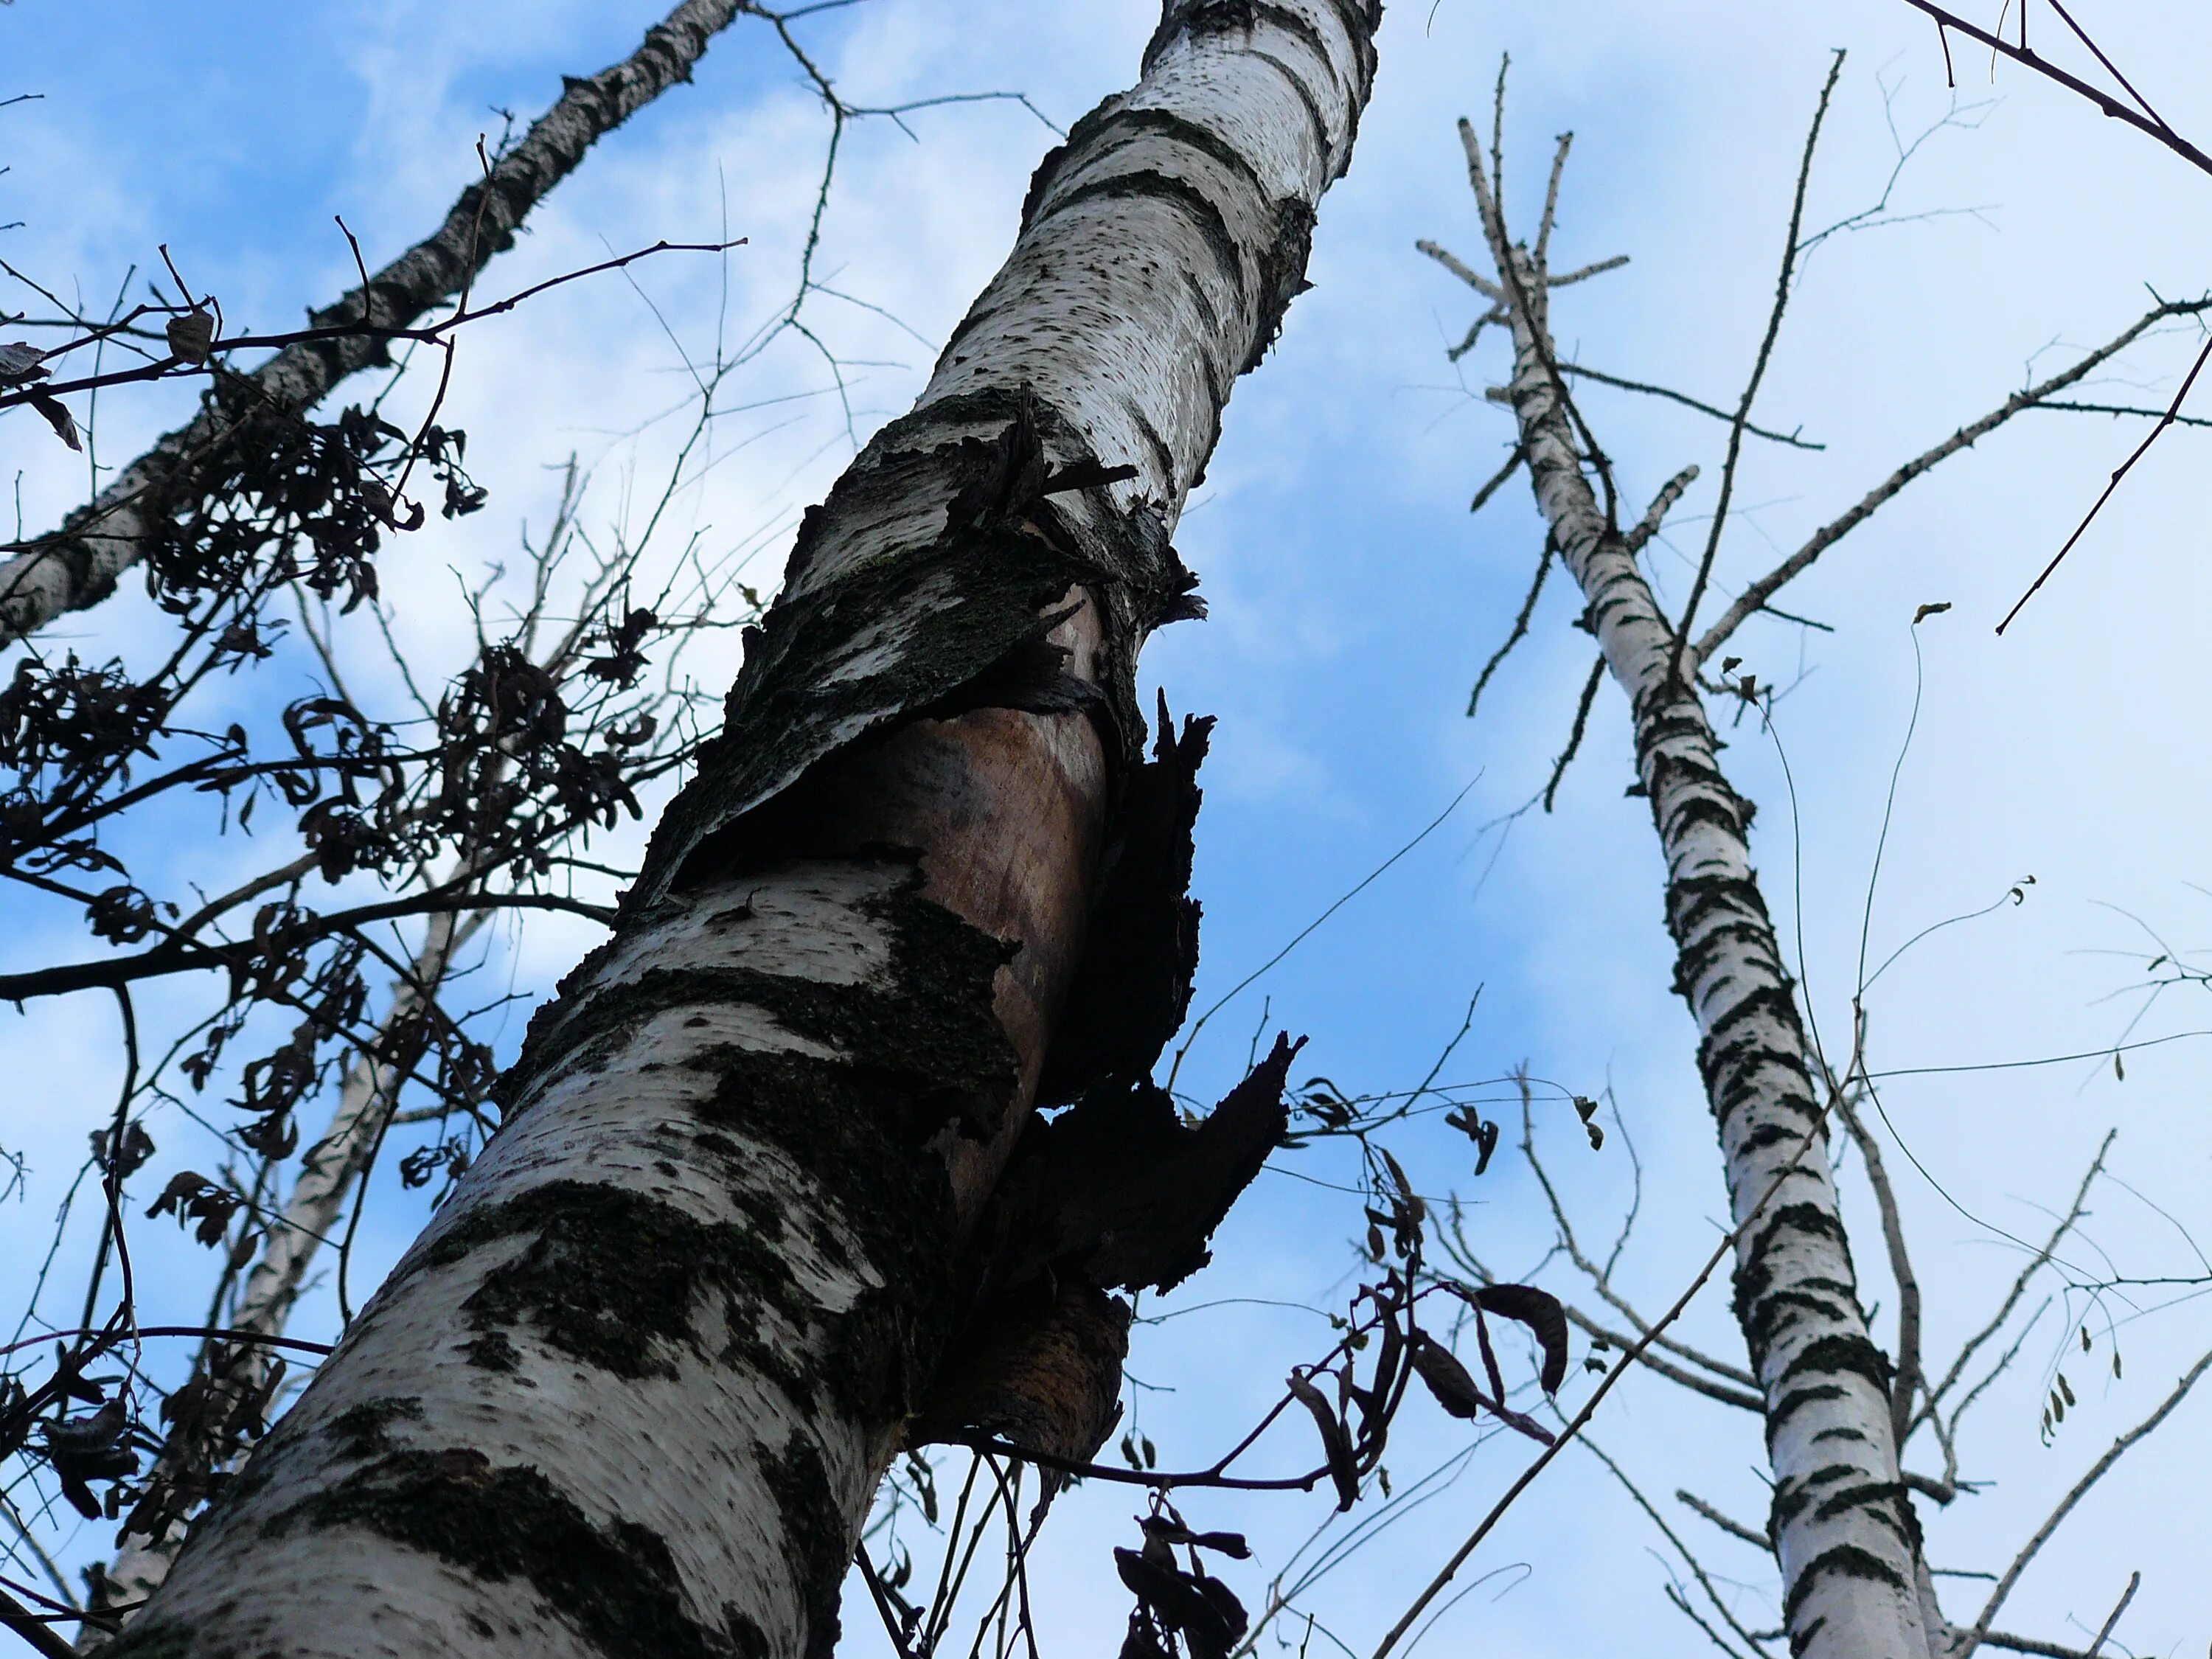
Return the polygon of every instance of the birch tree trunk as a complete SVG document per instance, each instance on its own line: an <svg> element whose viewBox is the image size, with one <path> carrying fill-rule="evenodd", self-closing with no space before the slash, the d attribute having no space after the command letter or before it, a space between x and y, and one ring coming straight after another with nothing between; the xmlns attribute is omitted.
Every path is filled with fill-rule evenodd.
<svg viewBox="0 0 2212 1659"><path fill-rule="evenodd" d="M1640 530L1622 534L1597 501L1565 396L1549 329L1543 253L1510 242L1472 127L1460 129L1498 279L1473 278L1513 332L1516 372L1507 389L1535 498L1562 562L1587 599L1583 623L1596 637L1610 674L1630 697L1638 772L1667 861L1666 915L1678 951L1675 983L1698 1024L1698 1065L1720 1134L1734 1218L1739 1225L1757 1213L1738 1245L1734 1304L1762 1391L1774 1490L1769 1530L1783 1571L1785 1623L1794 1659L1926 1659L1948 1645L1900 1468L1891 1412L1891 1364L1869 1335L1826 1153L1827 1132L1790 976L1751 863L1747 832L1753 805L1733 790L1717 762L1718 743L1697 687L1695 653L1681 649L1635 557L1686 477L1668 488Z"/></svg>
<svg viewBox="0 0 2212 1659"><path fill-rule="evenodd" d="M343 1216L346 1194L368 1167L397 1109L402 1068L363 1051L346 1071L329 1126L302 1158L301 1170L246 1279L226 1328L243 1337L283 1334L316 1257ZM94 1610L140 1605L165 1580L186 1534L179 1520L142 1533L126 1528L92 1602ZM380 1036L412 1019L442 982L458 951L488 918L489 912L435 914L380 1030ZM198 1371L221 1397L198 1415L210 1421L226 1417L232 1403L265 1394L272 1382L267 1352L234 1341L213 1345L202 1355ZM155 1480L212 1474L206 1449L180 1425L162 1452ZM81 1650L105 1645L108 1634L87 1623L79 1639Z"/></svg>
<svg viewBox="0 0 2212 1659"><path fill-rule="evenodd" d="M681 0L629 58L589 77L566 79L565 93L489 171L462 192L437 230L328 307L309 313L310 327L411 327L434 307L461 293L495 254L511 246L524 220L539 200L579 165L592 145L673 85L686 82L713 38L750 8L746 0ZM177 512L170 493L188 480L194 460L222 441L230 419L211 399L198 416L123 468L91 502L72 514L55 533L0 563L0 648L33 633L56 616L95 605L112 592L118 576L143 559L165 515ZM386 339L365 332L318 339L285 347L244 378L266 403L287 412L303 413L359 369L390 362Z"/></svg>
<svg viewBox="0 0 2212 1659"><path fill-rule="evenodd" d="M1058 1005L1080 969L1102 863L1139 758L1133 658L1148 629L1195 609L1168 534L1211 452L1234 376L1259 361L1301 280L1316 203L1346 163L1373 70L1371 0L1173 0L1147 51L1140 85L1087 115L1036 175L1013 253L954 335L916 409L881 432L802 526L781 599L749 645L724 732L663 821L614 937L564 981L502 1086L505 1124L111 1654L822 1656L835 1643L839 1587L877 1482L962 1322L963 1258L1049 1059Z"/></svg>

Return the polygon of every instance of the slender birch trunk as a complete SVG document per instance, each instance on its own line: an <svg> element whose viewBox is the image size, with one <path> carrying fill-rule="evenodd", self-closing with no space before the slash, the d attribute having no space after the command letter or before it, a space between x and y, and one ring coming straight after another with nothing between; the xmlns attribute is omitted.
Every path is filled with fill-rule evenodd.
<svg viewBox="0 0 2212 1659"><path fill-rule="evenodd" d="M310 327L407 327L462 291L495 254L512 246L520 227L537 203L579 165L592 145L673 85L687 81L714 37L752 8L746 0L681 0L628 58L587 78L567 78L564 94L490 170L461 193L438 229L329 307L309 314ZM35 631L58 615L90 606L111 594L120 574L139 562L176 503L168 498L200 457L223 441L229 419L211 399L198 416L123 468L96 497L33 547L0 563L0 648ZM359 333L286 346L244 378L270 405L303 413L359 369L390 362L386 339Z"/></svg>
<svg viewBox="0 0 2212 1659"><path fill-rule="evenodd" d="M303 1157L301 1172L248 1273L226 1328L241 1337L283 1334L314 1261L343 1216L346 1194L368 1165L395 1112L402 1078L399 1066L362 1051L345 1073L329 1126ZM94 1610L139 1606L165 1580L187 1533L180 1519L149 1534L125 1530L102 1579ZM379 1036L416 1017L446 977L456 953L489 916L481 912L433 915L406 979L398 987ZM199 1417L221 1419L233 1403L263 1395L271 1384L267 1351L234 1341L210 1345L198 1366L211 1390L221 1395ZM153 1473L156 1482L184 1474L210 1474L209 1450L179 1427ZM107 1633L88 1623L78 1643L82 1650L106 1644Z"/></svg>
<svg viewBox="0 0 2212 1659"><path fill-rule="evenodd" d="M1611 676L1630 696L1638 769L1667 862L1666 915L1678 951L1675 984L1698 1024L1698 1065L1720 1133L1733 1214L1739 1225L1758 1212L1738 1247L1734 1304L1762 1391L1774 1488L1770 1528L1783 1574L1786 1625L1794 1659L1925 1659L1948 1644L1900 1468L1891 1409L1891 1364L1869 1334L1826 1151L1827 1134L1794 989L1749 857L1751 804L1735 792L1717 763L1718 742L1696 685L1697 657L1683 649L1638 565L1636 553L1686 479L1671 484L1639 530L1621 533L1596 500L1563 389L1548 325L1548 274L1541 251L1510 242L1471 125L1459 126L1498 280L1465 276L1489 297L1514 336L1514 376L1507 389L1535 498L1562 562L1588 601L1583 621L1596 638Z"/></svg>
<svg viewBox="0 0 2212 1659"><path fill-rule="evenodd" d="M839 1587L873 1492L963 1316L961 1261L1050 1055L1058 1003L1079 966L1102 856L1139 753L1133 657L1148 629L1195 607L1167 538L1212 447L1231 384L1263 353L1302 275L1316 202L1346 164L1373 70L1371 0L1173 1L1146 52L1141 84L1086 116L1037 173L1013 253L955 334L916 410L878 434L802 526L778 604L750 641L723 734L664 820L614 938L566 980L501 1088L506 1123L111 1654L822 1656L835 1644Z"/></svg>

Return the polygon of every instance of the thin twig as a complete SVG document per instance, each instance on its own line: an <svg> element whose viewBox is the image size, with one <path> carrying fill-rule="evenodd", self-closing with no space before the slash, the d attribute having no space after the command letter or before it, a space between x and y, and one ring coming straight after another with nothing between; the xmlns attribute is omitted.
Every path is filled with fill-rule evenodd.
<svg viewBox="0 0 2212 1659"><path fill-rule="evenodd" d="M1602 654L1595 660L1582 691L1567 744L1557 761L1542 796L1543 811L1553 811L1557 793L1568 767L1578 750L1585 733L1588 718L1607 664Z"/></svg>
<svg viewBox="0 0 2212 1659"><path fill-rule="evenodd" d="M2181 1378L2173 1390L2149 1416L2117 1439L2112 1445L2071 1488L2022 1549L2001 1579L1956 1654L1956 1659L1970 1659L1987 1631L1990 1622L2031 1561L2057 1530L2078 1502L2130 1449L2155 1430L2180 1403L2212 1364L2212 1351L2208 1351Z"/></svg>
<svg viewBox="0 0 2212 1659"><path fill-rule="evenodd" d="M1696 645L1696 661L1705 662L1742 622L1763 608L1779 590L1911 483L1943 460L1972 445L2020 413L2045 403L2053 393L2077 382L2161 321L2174 317L2200 315L2212 308L2212 299L2160 303L2112 340L2062 373L2013 395L1997 408L1902 465L1849 510L1822 528L1774 569L1749 586Z"/></svg>
<svg viewBox="0 0 2212 1659"><path fill-rule="evenodd" d="M1679 677L1684 671L1684 654L1697 611L1708 583L1726 524L1751 410L1769 366L1790 295L1798 256L1805 202L1819 137L1846 56L1840 48L1834 53L1803 148L1776 293L1765 331L1730 428L1730 434L1710 532L1675 636L1670 674Z"/></svg>
<svg viewBox="0 0 2212 1659"><path fill-rule="evenodd" d="M1506 640L1494 652L1480 672L1471 694L1467 710L1468 718L1475 717L1484 690L1509 654L1526 635L1555 555L1555 543L1547 536L1533 581Z"/></svg>
<svg viewBox="0 0 2212 1659"><path fill-rule="evenodd" d="M1615 388L1666 399L1724 422L1733 422L1736 416L1715 406L1664 386L1633 380L1563 361L1559 366L1563 374L1582 377ZM1825 451L1826 444L1805 440L1796 434L1778 432L1747 422L1743 429L1747 434L1796 448L1814 451Z"/></svg>
<svg viewBox="0 0 2212 1659"><path fill-rule="evenodd" d="M2212 156L2187 141L2156 116L2139 113L2118 100L2063 70L2027 48L2004 40L1929 0L1904 0L1936 21L1940 30L1954 29L2009 59L2021 64L2094 103L2104 115L2121 121L2147 134L2206 173L2212 174Z"/></svg>

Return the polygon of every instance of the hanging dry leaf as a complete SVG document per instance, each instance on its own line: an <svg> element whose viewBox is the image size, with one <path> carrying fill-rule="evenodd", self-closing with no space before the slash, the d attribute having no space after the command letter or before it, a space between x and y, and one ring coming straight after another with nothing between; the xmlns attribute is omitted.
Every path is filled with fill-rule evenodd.
<svg viewBox="0 0 2212 1659"><path fill-rule="evenodd" d="M1482 1399L1469 1373L1447 1348L1424 1334L1419 1336L1410 1354L1412 1367L1440 1406L1452 1417L1471 1420L1480 1414Z"/></svg>
<svg viewBox="0 0 2212 1659"><path fill-rule="evenodd" d="M198 367L208 360L215 333L214 318L209 312L197 309L168 318L164 331L171 351L180 361Z"/></svg>
<svg viewBox="0 0 2212 1659"><path fill-rule="evenodd" d="M1309 1381L1294 1374L1288 1380L1287 1388L1313 1417L1322 1442L1325 1456L1338 1493L1340 1512L1350 1510L1358 1497L1358 1476L1349 1439L1342 1424L1322 1394Z"/></svg>
<svg viewBox="0 0 2212 1659"><path fill-rule="evenodd" d="M82 446L73 415L59 399L48 393L39 392L32 395L32 404L52 428L58 436L73 451L81 452Z"/></svg>
<svg viewBox="0 0 2212 1659"><path fill-rule="evenodd" d="M1529 1285L1495 1285L1477 1289L1469 1297L1478 1307L1523 1324L1534 1334L1544 1352L1540 1382L1547 1395L1554 1395L1565 1378L1568 1360L1568 1327L1563 1307L1553 1295Z"/></svg>

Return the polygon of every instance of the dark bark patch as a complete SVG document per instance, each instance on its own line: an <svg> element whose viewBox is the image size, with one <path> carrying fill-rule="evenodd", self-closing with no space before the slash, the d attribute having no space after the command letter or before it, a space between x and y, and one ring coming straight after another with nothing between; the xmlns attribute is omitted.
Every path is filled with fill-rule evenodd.
<svg viewBox="0 0 2212 1659"><path fill-rule="evenodd" d="M1777 1437L1790 1416L1804 1407L1846 1398L1847 1391L1840 1383L1823 1382L1790 1389L1781 1394L1767 1413L1765 1427L1765 1438L1771 1450Z"/></svg>
<svg viewBox="0 0 2212 1659"><path fill-rule="evenodd" d="M1110 100L1079 119L1062 145L1050 152L1035 172L1023 205L1021 224L1025 234L1034 222L1046 194L1070 164L1094 165L1122 149L1152 137L1203 155L1239 179L1257 201L1265 198L1266 188L1247 156L1211 129L1172 111L1151 106L1133 106Z"/></svg>
<svg viewBox="0 0 2212 1659"><path fill-rule="evenodd" d="M842 1506L838 1501L818 1451L811 1442L795 1435L781 1449L763 1452L761 1462L771 1497L778 1506L782 1522L779 1534L798 1560L797 1581L809 1590L811 1600L805 1609L807 1659L831 1659L840 1634L838 1610L841 1588L854 1548Z"/></svg>
<svg viewBox="0 0 2212 1659"><path fill-rule="evenodd" d="M424 1416L419 1400L410 1397L388 1397L361 1402L333 1418L326 1431L343 1456L358 1461L377 1456L391 1447L390 1431L395 1423L418 1421Z"/></svg>
<svg viewBox="0 0 2212 1659"><path fill-rule="evenodd" d="M536 1020L525 1053L499 1085L503 1105L518 1112L556 1074L602 1061L626 1047L638 1027L658 1012L672 1008L744 1006L760 1008L795 1034L830 1047L845 1057L834 1066L903 1084L906 1099L894 1128L924 1140L951 1118L990 1120L1015 1080L1014 1056L992 1012L994 977L1015 949L915 893L920 872L910 869L895 891L861 902L858 908L883 923L890 937L890 965L878 981L848 986L741 968L653 970L632 981L590 993L587 976L596 958L578 971L586 994L568 996L550 1015ZM781 1146L799 1154L817 1126L810 1123Z"/></svg>
<svg viewBox="0 0 2212 1659"><path fill-rule="evenodd" d="M1242 367L1244 373L1257 368L1276 339L1291 301L1312 285L1305 278L1316 215L1310 204L1295 197L1285 197L1275 203L1276 234L1261 255L1260 310L1253 345Z"/></svg>
<svg viewBox="0 0 2212 1659"><path fill-rule="evenodd" d="M562 1179L469 1215L439 1237L422 1259L424 1270L451 1266L501 1238L527 1234L532 1241L520 1254L493 1270L463 1306L478 1338L465 1350L471 1364L494 1371L514 1369L512 1331L527 1326L544 1344L576 1360L625 1379L679 1375L672 1347L701 1352L694 1321L703 1292L721 1293L732 1329L746 1355L788 1387L803 1382L753 1332L769 1309L803 1330L808 1312L784 1261L777 1218L764 1214L752 1225L703 1223L657 1198L611 1187Z"/></svg>
<svg viewBox="0 0 2212 1659"><path fill-rule="evenodd" d="M526 1466L495 1467L481 1452L465 1449L394 1451L276 1518L274 1529L359 1528L444 1561L490 1583L524 1580L598 1651L624 1659L738 1659L748 1650L732 1632L703 1625L686 1613L672 1554L663 1539L633 1522L597 1526L538 1469Z"/></svg>
<svg viewBox="0 0 2212 1659"><path fill-rule="evenodd" d="M1804 1565L1784 1601L1784 1625L1792 1628L1792 1653L1802 1653L1801 1640L1810 1637L1811 1632L1795 1633L1796 1617L1805 1601L1826 1577L1839 1576L1885 1584L1901 1593L1908 1588L1902 1576L1887 1563L1859 1546L1842 1544L1823 1552Z"/></svg>
<svg viewBox="0 0 2212 1659"><path fill-rule="evenodd" d="M1152 201L1170 204L1190 222L1198 231L1224 282L1241 297L1248 293L1248 281L1238 243L1220 206L1200 186L1176 174L1153 168L1091 179L1048 199L1039 209L1040 222L1092 202L1119 203Z"/></svg>
<svg viewBox="0 0 2212 1659"><path fill-rule="evenodd" d="M1807 1374L1848 1372L1866 1377L1885 1400L1888 1397L1893 1379L1893 1368L1887 1356L1867 1337L1856 1334L1839 1334L1819 1339L1793 1356L1777 1381L1778 1388Z"/></svg>

